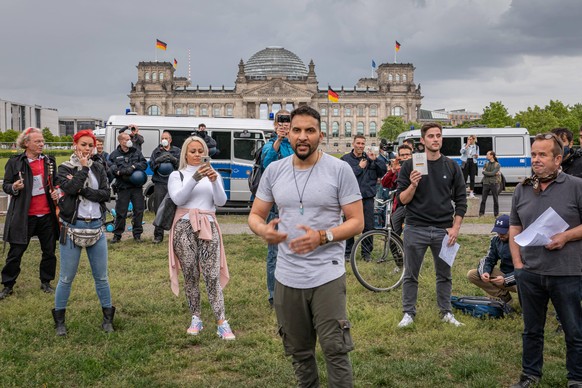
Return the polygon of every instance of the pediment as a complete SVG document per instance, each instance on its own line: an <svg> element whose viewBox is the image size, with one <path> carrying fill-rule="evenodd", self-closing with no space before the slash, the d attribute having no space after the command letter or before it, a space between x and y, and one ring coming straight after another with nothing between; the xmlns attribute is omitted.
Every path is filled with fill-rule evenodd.
<svg viewBox="0 0 582 388"><path fill-rule="evenodd" d="M253 96L262 97L303 97L312 98L313 93L310 91L289 83L281 79L276 79L267 81L264 83L241 93L242 97L255 97ZM306 84L304 88L308 88Z"/></svg>

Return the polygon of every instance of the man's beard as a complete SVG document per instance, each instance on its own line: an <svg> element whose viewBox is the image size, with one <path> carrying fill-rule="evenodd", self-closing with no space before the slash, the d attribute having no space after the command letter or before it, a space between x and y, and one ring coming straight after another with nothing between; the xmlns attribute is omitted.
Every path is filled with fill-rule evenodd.
<svg viewBox="0 0 582 388"><path fill-rule="evenodd" d="M298 153L297 148L301 145L296 145L295 154L300 160L305 161L309 156L315 152L316 151L312 148L311 144L307 143L308 144L301 144L302 146L306 145L310 148L309 149L305 154L301 155Z"/></svg>

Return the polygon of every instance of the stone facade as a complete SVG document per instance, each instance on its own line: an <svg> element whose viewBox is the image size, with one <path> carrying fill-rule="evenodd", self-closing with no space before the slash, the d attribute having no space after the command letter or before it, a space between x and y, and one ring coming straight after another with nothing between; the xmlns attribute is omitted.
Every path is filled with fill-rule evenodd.
<svg viewBox="0 0 582 388"><path fill-rule="evenodd" d="M254 54L246 64L240 60L234 87L206 87L194 86L186 77L174 77L175 69L170 62L140 62L137 67L138 78L129 95L131 109L138 114L151 115L253 118L269 118L270 114L282 108L292 109L302 105L308 105L320 111L322 122L322 129L327 136L322 147L327 152L346 152L350 150L353 136L359 132L368 138L367 145L379 145L378 135L384 118L390 115L400 115L406 122L418 120L422 97L420 89L414 82L414 68L412 64L381 64L376 71L377 78L361 78L353 88L332 87L339 96L338 103L328 102L327 89L319 88L313 61L306 67L295 54L280 47L269 47Z"/></svg>

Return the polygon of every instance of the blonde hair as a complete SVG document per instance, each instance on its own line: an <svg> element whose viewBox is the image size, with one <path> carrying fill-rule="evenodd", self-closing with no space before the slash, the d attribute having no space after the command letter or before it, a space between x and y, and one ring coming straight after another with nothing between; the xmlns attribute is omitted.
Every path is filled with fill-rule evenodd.
<svg viewBox="0 0 582 388"><path fill-rule="evenodd" d="M208 156L209 151L206 142L201 138L197 136L191 136L184 141L181 151L179 168L180 170L184 168L188 165L186 157L188 147L190 143L195 142L199 142L202 146L204 150L204 156Z"/></svg>
<svg viewBox="0 0 582 388"><path fill-rule="evenodd" d="M16 142L16 146L23 149L27 149L26 144L30 139L30 135L34 133L38 133L42 135L42 131L38 128L30 127L25 130L17 137Z"/></svg>

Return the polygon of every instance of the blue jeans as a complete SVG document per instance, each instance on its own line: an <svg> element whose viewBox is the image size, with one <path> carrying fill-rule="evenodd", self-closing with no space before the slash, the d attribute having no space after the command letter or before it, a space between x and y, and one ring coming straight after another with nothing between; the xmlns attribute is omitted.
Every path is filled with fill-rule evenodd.
<svg viewBox="0 0 582 388"><path fill-rule="evenodd" d="M274 274L275 272L278 253L278 244L268 244L268 248L266 262L267 288L269 295L269 300L273 300L274 296L275 284L275 279ZM273 204L266 221L268 223L272 220L278 217L278 209L276 204Z"/></svg>
<svg viewBox="0 0 582 388"><path fill-rule="evenodd" d="M444 228L412 226L407 225L404 230L404 237L405 271L403 279L402 292L402 296L403 312L415 316L418 288L418 278L427 248L431 249L433 257L436 275L436 284L437 304L442 315L453 311L450 300L452 289L452 280L451 267L440 258L439 255L443 239L447 232Z"/></svg>
<svg viewBox="0 0 582 388"><path fill-rule="evenodd" d="M523 347L522 354L522 366L524 374L538 377L542 377L544 337L544 331L548 302L552 301L563 328L567 350L566 355L566 367L568 372L567 376L568 380L582 381L582 308L581 304L582 286L582 276L556 276L542 275L523 270L518 270L515 272L518 289L518 294L523 313L524 327L522 338Z"/></svg>
<svg viewBox="0 0 582 388"><path fill-rule="evenodd" d="M60 243L60 256L61 260L59 278L55 294L55 310L60 310L65 309L70 295L72 283L76 275L79 264L81 252L81 248L76 246L72 243L71 239L67 237L64 245ZM108 280L108 252L105 234L103 233L100 239L93 246L85 248L86 250L95 283L97 295L103 308L110 308L112 305L111 301L110 288ZM88 222L78 220L76 224L67 224L75 228L96 229L101 227L102 221L100 220Z"/></svg>

